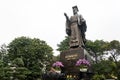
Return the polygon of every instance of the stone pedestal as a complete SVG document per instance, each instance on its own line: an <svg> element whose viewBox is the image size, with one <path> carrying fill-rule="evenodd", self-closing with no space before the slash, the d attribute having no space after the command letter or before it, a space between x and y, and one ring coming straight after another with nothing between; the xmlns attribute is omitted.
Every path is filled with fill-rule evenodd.
<svg viewBox="0 0 120 80"><path fill-rule="evenodd" d="M78 74L80 72L78 67L75 66L77 65L75 65L77 60L80 59L81 59L85 58L84 49L82 48L70 48L70 49L60 53L60 60L63 64L64 66L64 70L63 68L64 73L69 74L67 75L71 75Z"/></svg>

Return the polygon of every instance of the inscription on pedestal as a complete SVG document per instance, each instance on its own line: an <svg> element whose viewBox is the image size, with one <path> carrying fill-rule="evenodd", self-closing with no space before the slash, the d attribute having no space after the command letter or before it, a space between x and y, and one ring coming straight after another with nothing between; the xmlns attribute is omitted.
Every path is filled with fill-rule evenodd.
<svg viewBox="0 0 120 80"><path fill-rule="evenodd" d="M72 60L77 59L78 55L78 54L75 53L71 55L66 55L65 58L67 60Z"/></svg>
<svg viewBox="0 0 120 80"><path fill-rule="evenodd" d="M60 54L60 59L61 61L74 60L81 59L79 58L84 58L84 49L82 48L77 48L73 49L70 49L65 51Z"/></svg>

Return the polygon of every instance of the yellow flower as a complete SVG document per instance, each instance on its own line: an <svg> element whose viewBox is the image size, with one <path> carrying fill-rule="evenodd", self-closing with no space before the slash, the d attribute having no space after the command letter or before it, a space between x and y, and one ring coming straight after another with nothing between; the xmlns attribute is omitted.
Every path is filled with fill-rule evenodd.
<svg viewBox="0 0 120 80"><path fill-rule="evenodd" d="M67 75L67 79L68 78L71 76Z"/></svg>
<svg viewBox="0 0 120 80"><path fill-rule="evenodd" d="M73 77L76 78L75 74Z"/></svg>
<svg viewBox="0 0 120 80"><path fill-rule="evenodd" d="M70 75L70 78L72 78L72 75Z"/></svg>

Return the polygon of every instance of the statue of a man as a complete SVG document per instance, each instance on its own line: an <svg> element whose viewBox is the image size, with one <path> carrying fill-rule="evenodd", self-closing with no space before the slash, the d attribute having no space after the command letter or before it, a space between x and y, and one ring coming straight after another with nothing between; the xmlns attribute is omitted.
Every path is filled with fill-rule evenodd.
<svg viewBox="0 0 120 80"><path fill-rule="evenodd" d="M85 37L86 27L87 29L86 22L82 16L83 15L78 15L77 11L78 12L79 11L77 7L78 6L74 6L72 7L73 9L73 16L70 17L70 20L66 13L64 13L64 14L66 18L66 32L67 34L70 38L70 43L69 41L70 48L81 47L83 47L86 41Z"/></svg>

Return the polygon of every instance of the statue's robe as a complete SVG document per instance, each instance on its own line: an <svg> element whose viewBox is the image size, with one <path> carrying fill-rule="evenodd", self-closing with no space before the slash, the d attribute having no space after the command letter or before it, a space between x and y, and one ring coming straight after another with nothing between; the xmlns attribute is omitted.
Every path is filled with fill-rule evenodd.
<svg viewBox="0 0 120 80"><path fill-rule="evenodd" d="M80 46L84 45L81 32L79 25L78 27L78 23L79 19L78 21L79 16L77 15L73 15L75 16L71 16L69 25L66 25L66 32L69 36L70 38L70 42L69 43L70 47L82 47Z"/></svg>

